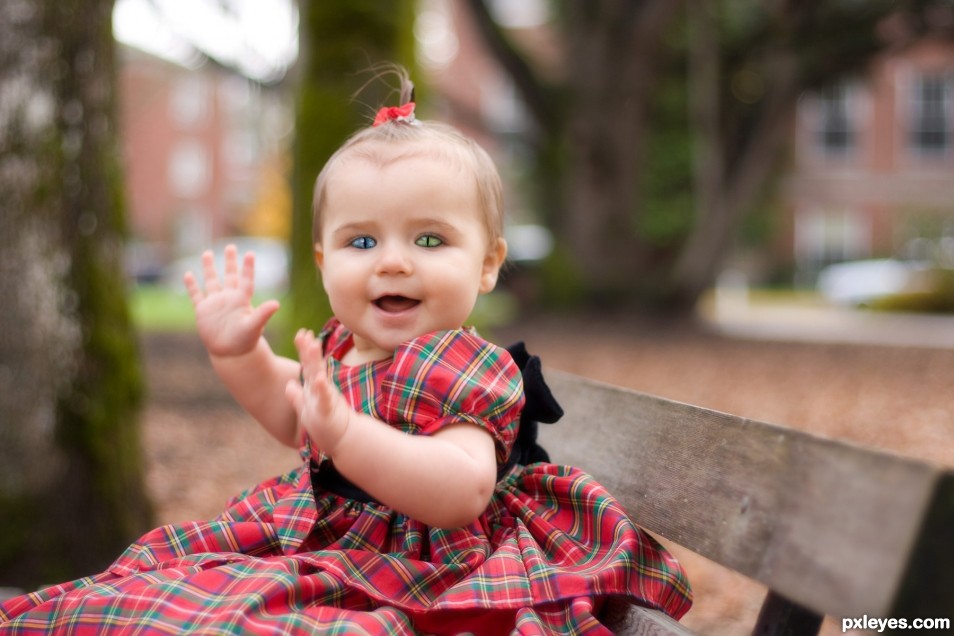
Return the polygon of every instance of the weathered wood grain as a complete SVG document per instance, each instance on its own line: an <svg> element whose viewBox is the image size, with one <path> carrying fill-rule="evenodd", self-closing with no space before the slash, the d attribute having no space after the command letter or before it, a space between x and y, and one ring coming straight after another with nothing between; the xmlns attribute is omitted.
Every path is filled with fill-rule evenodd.
<svg viewBox="0 0 954 636"><path fill-rule="evenodd" d="M628 390L547 369L548 381L567 415L555 426L541 426L540 440L555 462L576 465L588 471L616 495L638 524L689 549L760 582L777 593L819 613L840 616L890 616L910 610L912 598L924 605L918 583L924 573L911 569L912 555L929 564L951 550L937 537L951 528L951 473L925 463ZM935 585L946 580L946 590L932 590L934 608L954 607L952 571L949 567L935 576Z"/></svg>
<svg viewBox="0 0 954 636"><path fill-rule="evenodd" d="M601 622L619 636L692 636L693 633L684 626L661 611L654 610L643 607L626 605L612 608L609 614L603 613L601 617Z"/></svg>

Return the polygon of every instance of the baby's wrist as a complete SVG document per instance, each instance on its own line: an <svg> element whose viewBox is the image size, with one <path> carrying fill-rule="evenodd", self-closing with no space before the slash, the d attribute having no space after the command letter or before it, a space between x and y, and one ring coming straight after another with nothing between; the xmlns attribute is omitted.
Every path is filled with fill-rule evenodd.
<svg viewBox="0 0 954 636"><path fill-rule="evenodd" d="M323 451L330 457L334 458L340 454L344 445L343 443L348 433L352 428L351 421L357 414L349 408L346 411L344 418L335 418L344 420L334 428L340 430L333 440L328 439L322 440L326 443L320 445ZM327 438L327 435L323 436Z"/></svg>
<svg viewBox="0 0 954 636"><path fill-rule="evenodd" d="M210 358L213 362L220 361L233 361L250 356L256 353L262 343L263 338L261 336L251 347L239 349L219 348L207 348L208 354Z"/></svg>

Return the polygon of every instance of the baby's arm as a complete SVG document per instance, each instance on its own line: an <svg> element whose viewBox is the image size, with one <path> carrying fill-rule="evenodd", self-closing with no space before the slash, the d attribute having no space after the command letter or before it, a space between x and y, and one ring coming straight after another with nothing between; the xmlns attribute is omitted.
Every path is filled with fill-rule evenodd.
<svg viewBox="0 0 954 636"><path fill-rule="evenodd" d="M300 440L296 413L281 395L289 379L298 377L300 367L297 362L274 354L263 335L266 323L280 307L277 301L269 300L255 308L251 303L254 286L254 253L246 253L239 272L237 250L233 244L225 249L225 269L222 281L217 276L212 251L204 252L202 259L205 292L201 289L192 271L185 274L184 281L196 312L197 330L208 352L214 369L236 400L270 433L282 443L296 448Z"/></svg>
<svg viewBox="0 0 954 636"><path fill-rule="evenodd" d="M451 425L430 436L409 435L365 414L354 411L328 379L320 344L310 332L300 331L296 339L305 378L304 388L296 380L288 383L287 394L313 442L332 458L338 471L381 502L428 525L439 527L457 527L472 522L486 509L496 482L495 443L488 432L472 424Z"/></svg>

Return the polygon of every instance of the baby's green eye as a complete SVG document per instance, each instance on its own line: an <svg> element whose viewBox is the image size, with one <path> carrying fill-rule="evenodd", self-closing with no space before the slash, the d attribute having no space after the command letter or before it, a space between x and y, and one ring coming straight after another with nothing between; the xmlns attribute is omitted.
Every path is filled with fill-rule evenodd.
<svg viewBox="0 0 954 636"><path fill-rule="evenodd" d="M443 242L438 236L427 234L428 235L423 235L417 238L415 242L416 245L422 247L429 247L427 248L437 247L443 244Z"/></svg>

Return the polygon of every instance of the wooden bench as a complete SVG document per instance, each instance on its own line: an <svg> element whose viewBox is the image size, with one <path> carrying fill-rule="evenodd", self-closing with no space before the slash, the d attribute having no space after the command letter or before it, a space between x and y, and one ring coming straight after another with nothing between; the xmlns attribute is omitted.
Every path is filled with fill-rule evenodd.
<svg viewBox="0 0 954 636"><path fill-rule="evenodd" d="M881 618L888 619L954 619L954 472L926 463L600 383L547 368L547 381L566 413L560 424L540 427L539 440L554 462L578 466L590 472L616 496L641 527L764 585L768 590L753 634L816 634L825 615L843 619ZM615 626L620 634L691 634L688 629L657 611L632 606Z"/></svg>

